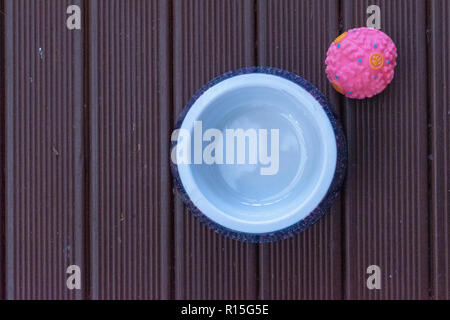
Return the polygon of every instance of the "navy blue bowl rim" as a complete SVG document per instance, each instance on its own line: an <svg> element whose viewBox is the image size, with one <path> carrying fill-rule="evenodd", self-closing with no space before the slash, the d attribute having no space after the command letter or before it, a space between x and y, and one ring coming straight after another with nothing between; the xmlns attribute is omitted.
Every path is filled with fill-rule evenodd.
<svg viewBox="0 0 450 320"><path fill-rule="evenodd" d="M217 223L209 218L198 209L188 196L184 188L180 178L177 166L171 160L171 169L175 186L182 200L190 212L203 223L220 234L235 240L246 242L259 243L271 242L288 238L305 230L317 222L329 209L338 195L344 180L346 174L347 162L347 147L346 138L341 126L336 116L334 115L330 104L323 94L313 85L303 78L291 72L273 67L255 66L242 68L230 71L218 76L210 81L202 87L192 96L178 117L174 130L180 128L185 117L196 100L207 90L220 82L233 77L246 74L261 73L278 76L294 82L310 93L322 106L328 117L335 133L337 149L337 159L335 173L327 193L316 208L305 218L286 228L268 233L247 233L229 229ZM172 141L170 151L177 144Z"/></svg>

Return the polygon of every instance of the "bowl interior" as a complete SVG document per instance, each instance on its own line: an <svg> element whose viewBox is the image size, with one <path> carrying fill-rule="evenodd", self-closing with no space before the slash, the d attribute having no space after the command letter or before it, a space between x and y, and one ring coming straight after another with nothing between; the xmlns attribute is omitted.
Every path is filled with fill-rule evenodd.
<svg viewBox="0 0 450 320"><path fill-rule="evenodd" d="M182 123L181 127L191 133L193 144L195 132L200 132L198 124L194 126L194 121L201 121L201 131L204 135L210 128L222 133L221 144L215 146L216 163L179 164L178 169L183 186L187 194L200 211L214 221L232 230L250 233L262 233L273 232L287 227L306 217L320 202L327 192L334 175L337 154L335 135L329 119L320 104L304 89L291 81L274 75L255 73L236 76L225 80L208 89L192 106ZM201 142L202 150L215 141L215 137ZM244 163L238 161L239 151L244 157ZM238 134L240 129L242 145L234 134ZM222 164L217 158L222 158Z"/></svg>

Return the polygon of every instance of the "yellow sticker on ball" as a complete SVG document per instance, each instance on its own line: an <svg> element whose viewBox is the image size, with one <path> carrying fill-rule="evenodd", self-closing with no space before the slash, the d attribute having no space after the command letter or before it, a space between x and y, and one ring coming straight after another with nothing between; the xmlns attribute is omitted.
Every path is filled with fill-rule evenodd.
<svg viewBox="0 0 450 320"><path fill-rule="evenodd" d="M344 33L337 37L334 41L335 44L338 44L341 40L347 36L348 32L344 32Z"/></svg>
<svg viewBox="0 0 450 320"><path fill-rule="evenodd" d="M377 52L376 52L372 54L369 59L370 67L375 70L381 69L384 64L384 58L382 54Z"/></svg>

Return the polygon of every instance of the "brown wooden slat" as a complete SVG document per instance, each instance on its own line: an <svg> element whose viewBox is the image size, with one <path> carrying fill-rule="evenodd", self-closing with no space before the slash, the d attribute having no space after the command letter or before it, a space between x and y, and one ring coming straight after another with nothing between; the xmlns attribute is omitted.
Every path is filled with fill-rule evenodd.
<svg viewBox="0 0 450 320"><path fill-rule="evenodd" d="M449 27L450 3L445 0L428 0L429 51L428 60L426 53L426 0L369 1L207 0L173 0L173 18L171 0L86 0L84 31L67 31L65 10L69 4L80 4L81 0L6 0L0 2L0 43L0 150L0 246L0 298L108 299L117 298L264 298L268 299L357 298L449 298L449 140ZM345 195L319 223L302 234L278 243L261 246L242 244L222 237L200 224L170 191L171 179L168 169L169 130L175 117L193 93L211 78L227 70L252 64L272 65L298 73L320 88L337 107L345 100L345 119L349 144L350 165ZM328 45L338 34L339 2L342 6L345 28L365 25L367 5L378 4L382 7L382 27L399 46L399 63L394 83L380 96L360 102L340 98L327 83L323 63ZM65 268L72 263L80 264L92 287L70 292L65 285ZM365 269L372 264L381 265L383 282L381 291L367 291ZM83 95L90 98L85 135L90 138L90 163L83 164ZM85 49L89 56L87 77L83 78L83 32L89 42ZM84 197L83 182L90 183L88 198ZM341 214L340 202L346 207Z"/></svg>
<svg viewBox="0 0 450 320"><path fill-rule="evenodd" d="M374 3L381 7L382 28L396 43L399 55L395 78L389 87L381 94L371 99L360 101L346 100L346 118L349 149L349 165L345 208L345 297L363 299L411 299L428 298L428 252L427 163L427 49L425 24L426 6L425 1L408 0L386 1L345 0L343 4L345 29L366 25L366 8ZM371 265L378 265L381 269L381 290L368 290L366 286L366 268Z"/></svg>
<svg viewBox="0 0 450 320"><path fill-rule="evenodd" d="M66 286L66 268L73 263L84 269L83 252L83 148L82 140L83 90L82 74L83 70L82 45L82 32L66 29L66 9L71 3L80 5L80 1L48 1L6 0L2 16L5 20L5 80L6 160L5 176L6 194L6 271L7 299L72 299L86 296L82 290L69 291Z"/></svg>
<svg viewBox="0 0 450 320"><path fill-rule="evenodd" d="M5 113L4 106L6 105L5 94L5 62L4 57L5 53L4 38L5 33L4 30L5 12L4 3L2 0L0 3L0 74L0 150L0 226L0 300L5 300L6 276L5 269L6 261L5 257L6 249L5 224L6 220L5 209L5 190L4 186L5 180L4 174L5 162Z"/></svg>
<svg viewBox="0 0 450 320"><path fill-rule="evenodd" d="M174 114L178 115L191 96L205 83L219 74L237 68L254 64L254 8L252 0L216 0L212 1L190 0L174 0L173 6L174 58ZM175 202L175 299L245 299L257 297L256 281L257 273L256 246L237 242L220 236L197 221L189 211L185 208L177 196Z"/></svg>
<svg viewBox="0 0 450 320"><path fill-rule="evenodd" d="M431 48L429 58L430 90L431 106L431 116L430 120L431 128L431 153L430 158L431 164L431 231L432 237L431 241L432 295L434 299L450 299L450 217L450 150L450 76L449 72L450 58L450 43L449 39L450 31L450 2L446 0L431 0L429 4L429 27L431 27Z"/></svg>
<svg viewBox="0 0 450 320"><path fill-rule="evenodd" d="M339 35L338 25L339 5L338 1L320 0L303 1L277 0L262 0L258 2L258 44L257 48L258 64L282 68L300 75L311 82L326 94L335 106L334 111L339 114L338 94L331 88L326 77L324 63L329 44ZM337 299L341 297L341 220L340 199L334 205L330 213L326 215L315 225L301 234L283 241L260 246L259 268L261 281L259 294L262 299Z"/></svg>
<svg viewBox="0 0 450 320"><path fill-rule="evenodd" d="M170 297L171 283L172 214L170 204L169 142L170 110L170 67L169 2L165 0L152 1L118 0L89 1L90 41L90 128L91 142L90 191L91 291L93 299L166 299Z"/></svg>

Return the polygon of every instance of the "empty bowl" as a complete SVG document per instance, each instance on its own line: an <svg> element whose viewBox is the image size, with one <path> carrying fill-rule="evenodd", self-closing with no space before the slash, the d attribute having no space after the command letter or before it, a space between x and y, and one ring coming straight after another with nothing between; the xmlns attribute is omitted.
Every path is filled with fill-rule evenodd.
<svg viewBox="0 0 450 320"><path fill-rule="evenodd" d="M172 170L176 186L179 190L183 200L193 214L216 231L237 240L256 242L272 241L288 237L309 227L323 215L335 199L344 177L347 159L345 137L324 96L312 85L301 77L280 69L265 67L250 67L229 72L216 78L199 90L190 100L180 116L172 136L171 154Z"/></svg>

